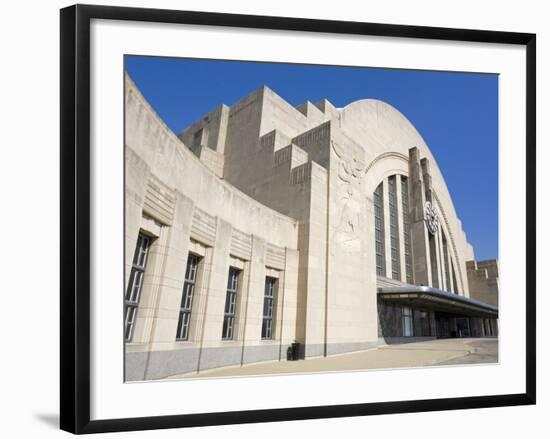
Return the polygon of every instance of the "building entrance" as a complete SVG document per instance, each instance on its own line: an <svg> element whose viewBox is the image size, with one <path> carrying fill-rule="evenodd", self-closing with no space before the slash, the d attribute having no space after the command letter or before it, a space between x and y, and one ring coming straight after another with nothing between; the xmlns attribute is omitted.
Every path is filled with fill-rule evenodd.
<svg viewBox="0 0 550 439"><path fill-rule="evenodd" d="M436 313L435 315L437 331L436 338L460 338L472 336L471 323L471 318L467 317L443 313Z"/></svg>
<svg viewBox="0 0 550 439"><path fill-rule="evenodd" d="M476 337L480 337L493 336L493 326L491 323L491 319L476 317L469 317L454 315L443 313L435 313L436 328L437 332L436 333L437 338L453 338Z"/></svg>

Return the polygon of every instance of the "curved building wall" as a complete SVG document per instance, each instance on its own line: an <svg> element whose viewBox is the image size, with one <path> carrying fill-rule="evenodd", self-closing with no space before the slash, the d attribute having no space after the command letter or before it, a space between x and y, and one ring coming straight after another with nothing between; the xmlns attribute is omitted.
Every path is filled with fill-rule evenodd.
<svg viewBox="0 0 550 439"><path fill-rule="evenodd" d="M411 123L397 110L384 102L369 99L354 102L341 110L339 122L341 128L358 142L364 146L367 163L372 164L382 160L390 167L400 169L403 174L408 173L409 150L414 147L418 148L420 157L425 158L429 161L432 187L434 194L434 200L452 246L460 285L460 290L464 295L469 296L469 289L467 278L466 262L474 259L473 249L467 240L460 221L457 215L444 179L430 150L420 135ZM367 179L373 185L377 184L382 180L376 177L369 179L370 168L366 173ZM400 160L408 169L403 169L402 165L395 163ZM372 185L369 189L375 190Z"/></svg>

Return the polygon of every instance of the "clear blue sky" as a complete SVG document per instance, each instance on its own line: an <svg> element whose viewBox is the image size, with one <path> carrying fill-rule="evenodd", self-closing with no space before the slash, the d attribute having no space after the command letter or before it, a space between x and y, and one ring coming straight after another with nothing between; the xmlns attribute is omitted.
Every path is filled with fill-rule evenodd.
<svg viewBox="0 0 550 439"><path fill-rule="evenodd" d="M307 100L315 102L325 97L337 107L342 107L358 99L373 98L387 102L404 114L418 130L430 148L443 174L469 241L473 245L477 260L498 257L498 76L494 74L457 73L367 68L302 65L126 56L126 70L149 102L169 127L177 133L222 103L231 105L261 86L266 85L291 104L297 105Z"/></svg>

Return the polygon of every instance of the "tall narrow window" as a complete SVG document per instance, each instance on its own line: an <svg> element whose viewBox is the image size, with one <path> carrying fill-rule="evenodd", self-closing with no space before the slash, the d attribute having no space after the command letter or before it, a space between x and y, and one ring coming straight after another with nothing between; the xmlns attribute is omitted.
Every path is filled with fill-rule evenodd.
<svg viewBox="0 0 550 439"><path fill-rule="evenodd" d="M125 297L125 339L128 343L132 340L136 319L137 311L142 290L144 274L145 270L150 243L150 238L142 234L139 234L136 246L128 285Z"/></svg>
<svg viewBox="0 0 550 439"><path fill-rule="evenodd" d="M402 210L403 222L404 250L405 262L406 282L411 284L413 283L412 264L411 242L410 235L409 210L408 183L407 178L402 176L401 181Z"/></svg>
<svg viewBox="0 0 550 439"><path fill-rule="evenodd" d="M376 263L376 271L377 275L385 276L386 275L384 239L384 224L383 201L383 184L381 183L376 189L373 195L375 222L375 241Z"/></svg>
<svg viewBox="0 0 550 439"><path fill-rule="evenodd" d="M429 313L426 311L418 311L419 317L419 323L420 329L416 332L420 332L421 333L416 335L425 336L429 336L431 335L430 318Z"/></svg>
<svg viewBox="0 0 550 439"><path fill-rule="evenodd" d="M449 262L449 258L448 245L446 237L444 233L442 231L442 245L443 249L444 267L445 274L446 290L448 291L452 291L450 272Z"/></svg>
<svg viewBox="0 0 550 439"><path fill-rule="evenodd" d="M389 206L390 228L390 238L392 279L401 280L400 265L399 239L398 216L397 196L396 179L396 175L388 177L388 200Z"/></svg>
<svg viewBox="0 0 550 439"><path fill-rule="evenodd" d="M412 310L409 306L404 306L402 309L402 316L403 336L409 337L408 336L414 336L413 321Z"/></svg>
<svg viewBox="0 0 550 439"><path fill-rule="evenodd" d="M196 281L198 264L199 262L199 257L193 254L189 254L187 262L182 298L177 329L176 340L181 341L185 341L189 339L189 331L193 298Z"/></svg>
<svg viewBox="0 0 550 439"><path fill-rule="evenodd" d="M429 239L430 261L431 267L432 283L432 287L439 288L439 283L438 268L437 261L436 244L436 240L433 235L429 234Z"/></svg>
<svg viewBox="0 0 550 439"><path fill-rule="evenodd" d="M262 339L273 339L273 312L275 300L276 291L277 287L277 279L272 277L266 277L265 282L264 297L263 312L262 331L261 335Z"/></svg>
<svg viewBox="0 0 550 439"><path fill-rule="evenodd" d="M222 334L222 339L227 340L232 340L234 336L235 322L236 311L237 293L238 293L240 270L230 267L227 287Z"/></svg>

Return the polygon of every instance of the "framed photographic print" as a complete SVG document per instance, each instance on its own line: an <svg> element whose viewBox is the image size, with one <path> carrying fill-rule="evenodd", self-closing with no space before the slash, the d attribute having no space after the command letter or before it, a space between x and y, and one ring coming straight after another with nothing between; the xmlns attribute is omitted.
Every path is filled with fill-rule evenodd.
<svg viewBox="0 0 550 439"><path fill-rule="evenodd" d="M61 429L76 433L86 433L535 404L535 34L196 12L78 5L61 10Z"/></svg>

